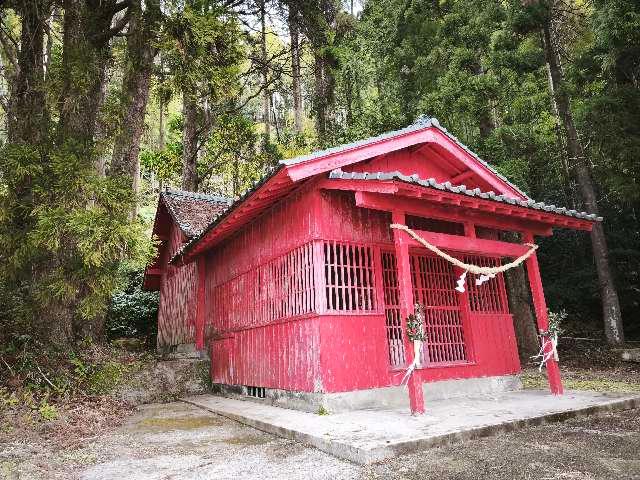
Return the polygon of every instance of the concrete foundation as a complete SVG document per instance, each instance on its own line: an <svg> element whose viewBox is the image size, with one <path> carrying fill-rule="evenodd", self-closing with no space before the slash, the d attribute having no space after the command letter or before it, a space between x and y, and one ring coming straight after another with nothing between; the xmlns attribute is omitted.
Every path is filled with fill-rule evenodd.
<svg viewBox="0 0 640 480"><path fill-rule="evenodd" d="M366 409L326 415L321 415L282 408L247 400L243 401L211 395L204 395L186 398L183 401L266 432L310 445L335 456L361 464L375 463L389 458L435 446L511 431L518 428L614 410L640 407L640 397L590 392L568 392L561 396L555 396L543 391L522 390L490 396L460 397L426 402L427 414L412 417L407 408Z"/></svg>
<svg viewBox="0 0 640 480"><path fill-rule="evenodd" d="M397 386L335 393L321 393L297 392L265 388L260 393L264 398L250 397L250 400L262 404L315 413L319 412L338 413L354 410L377 408L409 408L408 392L406 387ZM479 395L494 395L521 389L522 385L519 378L515 375L462 379L431 382L423 384L424 397L426 402ZM213 389L214 393L230 398L245 400L249 397L249 389L244 386L235 386L219 384L214 384Z"/></svg>

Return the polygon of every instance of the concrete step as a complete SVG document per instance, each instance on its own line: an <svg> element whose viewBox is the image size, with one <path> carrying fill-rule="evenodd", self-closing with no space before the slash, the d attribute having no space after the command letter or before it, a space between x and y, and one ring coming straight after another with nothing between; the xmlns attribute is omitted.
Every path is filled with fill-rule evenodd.
<svg viewBox="0 0 640 480"><path fill-rule="evenodd" d="M406 408L357 410L337 414L321 415L252 402L209 395L186 397L183 401L263 431L312 446L337 457L361 464L368 464L431 447L510 431L519 428L614 410L640 407L640 397L580 391L571 391L557 397L545 391L523 390L493 396L465 397L428 402L426 414L413 417Z"/></svg>

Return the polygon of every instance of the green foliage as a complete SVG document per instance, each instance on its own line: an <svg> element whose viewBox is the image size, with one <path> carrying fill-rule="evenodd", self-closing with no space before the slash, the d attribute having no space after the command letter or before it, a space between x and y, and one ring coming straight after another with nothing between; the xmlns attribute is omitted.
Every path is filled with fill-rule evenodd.
<svg viewBox="0 0 640 480"><path fill-rule="evenodd" d="M253 123L244 116L240 115L224 115L219 118L217 128L214 129L205 146L205 154L198 165L199 175L208 191L230 196L237 196L251 187L253 183L263 177L269 168L275 165L280 157L277 147L259 136Z"/></svg>
<svg viewBox="0 0 640 480"><path fill-rule="evenodd" d="M43 420L48 421L55 420L58 416L58 411L55 406L49 404L45 401L43 401L38 409L38 411L41 416Z"/></svg>
<svg viewBox="0 0 640 480"><path fill-rule="evenodd" d="M547 331L552 334L558 335L558 336L565 332L562 326L565 322L568 316L567 311L561 310L557 312L549 311L548 314L548 326Z"/></svg>
<svg viewBox="0 0 640 480"><path fill-rule="evenodd" d="M153 172L157 180L164 183L178 183L180 177L182 166L182 144L178 142L172 142L167 144L163 150L151 150L145 149L141 151L140 156L141 169L146 173Z"/></svg>
<svg viewBox="0 0 640 480"><path fill-rule="evenodd" d="M214 2L203 0L166 5L172 8L165 22L165 29L161 38L160 47L164 53L164 60L172 75L171 80L181 91L193 96L206 95L209 100L215 103L233 97L237 90L237 78L240 71L240 58L243 52L239 25L234 16L228 15Z"/></svg>
<svg viewBox="0 0 640 480"><path fill-rule="evenodd" d="M338 136L347 141L406 125L422 113L434 116L463 142L537 200L583 210L572 170L573 159L568 160L559 121L552 105L540 33L542 24L555 14L553 28L561 48L566 90L571 96L573 112L592 167L610 247L610 256L615 274L628 337L640 335L634 321L640 307L640 292L637 287L640 277L640 232L638 228L640 148L640 27L640 4L631 0L580 2L561 14L549 10L550 2L467 0L428 2L396 0L367 0L358 22L339 22L336 40L341 67L338 76L338 111L345 111L345 119ZM540 260L549 307L556 311L565 310L588 335L602 331L599 292L589 237L583 233L559 230L550 238L543 239Z"/></svg>
<svg viewBox="0 0 640 480"><path fill-rule="evenodd" d="M114 348L98 346L89 342L80 343L73 350L54 348L46 345L29 336L23 335L14 338L0 348L0 409L10 409L24 405L35 411L39 411L43 418L49 420L55 418L55 402L77 395L98 395L109 394L126 381L130 374L140 369L145 354L134 355Z"/></svg>
<svg viewBox="0 0 640 480"><path fill-rule="evenodd" d="M147 339L150 344L155 345L155 338L157 334L157 319L159 296L158 292L142 291L142 285L144 274L144 270L136 270L129 273L128 284L124 289L113 294L107 315L105 326L107 337L112 339L123 337L138 337Z"/></svg>
<svg viewBox="0 0 640 480"><path fill-rule="evenodd" d="M0 149L0 175L5 186L0 192L0 259L0 282L5 288L4 295L10 297L9 310L0 313L3 327L17 326L13 314L25 324L31 324L33 333L46 340L63 341L71 336L81 336L85 326L105 313L108 299L121 282L120 267L123 260L143 265L151 255L151 242L146 239L145 228L141 221L129 217L136 200L129 186L117 179L99 177L91 165L71 145L49 151L21 145L8 144ZM49 329L52 322L59 322L57 331ZM3 328L3 334L10 335L14 331Z"/></svg>
<svg viewBox="0 0 640 480"><path fill-rule="evenodd" d="M409 314L406 320L406 327L407 337L412 341L420 341L422 342L427 341L427 336L425 330L425 312L424 308L421 304L415 303L414 313Z"/></svg>

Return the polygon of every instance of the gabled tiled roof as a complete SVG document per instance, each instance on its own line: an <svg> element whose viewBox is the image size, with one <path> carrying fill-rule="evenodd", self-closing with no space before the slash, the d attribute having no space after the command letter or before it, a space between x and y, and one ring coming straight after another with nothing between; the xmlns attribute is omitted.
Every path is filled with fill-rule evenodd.
<svg viewBox="0 0 640 480"><path fill-rule="evenodd" d="M205 229L216 217L227 209L233 200L226 197L208 195L199 193L175 190L167 190L161 193L161 197L165 203L170 214L176 223L188 238L194 237Z"/></svg>
<svg viewBox="0 0 640 480"><path fill-rule="evenodd" d="M190 239L174 256L169 262L172 263L189 252L200 240L213 230L247 200L261 187L278 174L283 169L309 161L389 139L428 128L436 128L475 159L488 170L524 197L526 201L518 200L490 192L486 193L465 189L455 193L479 195L487 195L487 197L480 197L497 201L520 205L524 204L529 208L541 210L593 221L602 219L586 213L546 205L542 203L533 201L529 196L499 173L490 165L479 157L445 128L440 125L437 119L426 116L421 116L410 126L358 141L314 152L310 154L280 161L277 167L271 168L263 178L255 182L252 187L214 216L209 223ZM460 188L449 184L451 188Z"/></svg>
<svg viewBox="0 0 640 480"><path fill-rule="evenodd" d="M414 123L404 128L392 131L376 136L350 143L341 145L302 156L291 159L281 161L280 163L287 166L295 165L301 163L318 158L337 153L391 138L430 127L436 128L443 133L450 139L499 178L525 197L529 199L528 195L502 175L489 164L472 151L444 127L442 127L437 119L425 115L418 117Z"/></svg>
<svg viewBox="0 0 640 480"><path fill-rule="evenodd" d="M453 185L449 182L439 183L434 178L424 179L415 174L410 176L401 173L397 171L391 172L376 172L372 173L366 172L345 172L338 169L331 171L328 178L333 179L355 180L372 181L388 181L395 180L430 188L473 197L476 197L523 207L591 221L602 221L602 218L595 215L546 204L542 202L537 202L531 199L525 201L516 199L502 195L498 195L493 192L482 192L479 188L471 189L467 189L465 185Z"/></svg>

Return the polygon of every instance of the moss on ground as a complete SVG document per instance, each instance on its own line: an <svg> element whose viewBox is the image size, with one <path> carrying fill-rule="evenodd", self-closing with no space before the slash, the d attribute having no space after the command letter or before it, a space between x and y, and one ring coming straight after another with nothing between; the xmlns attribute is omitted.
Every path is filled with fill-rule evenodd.
<svg viewBox="0 0 640 480"><path fill-rule="evenodd" d="M605 372L600 373L590 372L562 372L562 379L565 390L584 390L600 392L621 393L640 393L640 378L633 382L633 379L623 380L614 380L606 376ZM524 389L543 389L548 388L547 378L545 374L534 371L523 372L521 378Z"/></svg>
<svg viewBox="0 0 640 480"><path fill-rule="evenodd" d="M162 430L188 430L211 426L218 426L222 424L221 420L213 416L207 415L203 416L187 416L168 418L160 418L156 417L152 418L148 418L138 423L139 426L146 427L158 428Z"/></svg>

